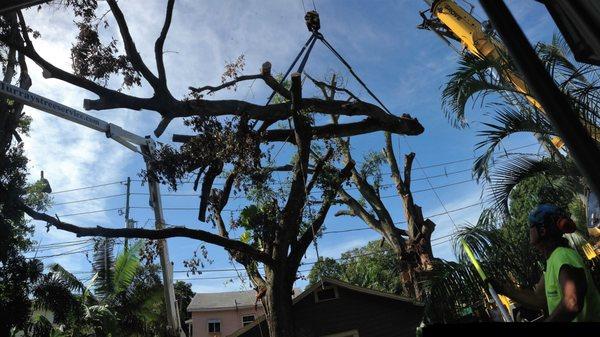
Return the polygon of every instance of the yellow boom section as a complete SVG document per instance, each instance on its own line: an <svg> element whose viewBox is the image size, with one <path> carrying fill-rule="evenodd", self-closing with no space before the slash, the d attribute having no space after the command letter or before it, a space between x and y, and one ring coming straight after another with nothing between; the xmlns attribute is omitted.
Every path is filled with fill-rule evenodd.
<svg viewBox="0 0 600 337"><path fill-rule="evenodd" d="M488 59L502 64L507 61L501 55L506 54L504 46L500 43L486 34L481 23L470 14L452 0L438 0L433 3L432 12L462 43L472 54L484 59ZM530 93L524 80L517 74L509 70L505 70L501 75L507 80L511 82L517 91L525 95L527 100L540 111L545 112L540 104ZM593 138L599 141L600 129L596 126L585 123L588 127ZM552 141L556 147L561 148L564 144L559 138L555 137Z"/></svg>

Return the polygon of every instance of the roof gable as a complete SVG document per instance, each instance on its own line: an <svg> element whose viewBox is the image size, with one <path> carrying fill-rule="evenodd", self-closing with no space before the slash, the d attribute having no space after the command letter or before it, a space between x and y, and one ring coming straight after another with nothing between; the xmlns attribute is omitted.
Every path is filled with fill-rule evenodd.
<svg viewBox="0 0 600 337"><path fill-rule="evenodd" d="M210 311L234 309L237 308L254 306L255 300L255 294L254 290L250 290L246 291L225 292L215 293L196 293L187 308L188 312L197 311Z"/></svg>
<svg viewBox="0 0 600 337"><path fill-rule="evenodd" d="M328 278L322 278L322 282L315 283L293 299L293 304L297 303L319 288L323 284L329 284L344 288L353 291L365 294L399 301L417 306L424 307L423 303L407 297L383 292L357 286L339 280ZM242 335L253 328L257 325L262 323L265 319L265 315L261 315L260 317L257 317L255 321L243 327L227 337L237 337Z"/></svg>
<svg viewBox="0 0 600 337"><path fill-rule="evenodd" d="M387 293L358 286L353 285L349 283L334 279L330 278L322 278L322 281L314 284L308 288L302 293L298 296L294 298L294 304L301 300L305 297L314 292L317 288L326 283L347 289L353 291L375 296L382 297L394 300L397 300L413 304L414 305L421 306L425 305L423 303L410 298L394 294Z"/></svg>

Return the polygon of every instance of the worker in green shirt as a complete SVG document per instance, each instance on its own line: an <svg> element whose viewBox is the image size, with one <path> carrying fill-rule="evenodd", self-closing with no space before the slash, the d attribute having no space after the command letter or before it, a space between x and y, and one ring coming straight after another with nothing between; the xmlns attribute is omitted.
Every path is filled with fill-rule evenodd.
<svg viewBox="0 0 600 337"><path fill-rule="evenodd" d="M533 309L546 309L549 315L546 321L600 322L600 295L591 275L582 258L577 252L568 246L568 242L562 234L574 232L576 228L575 224L566 212L554 205L542 204L537 207L529 214L530 232L530 242L546 259L546 268L543 276L533 290L517 288L492 282L497 291L504 294L524 306Z"/></svg>

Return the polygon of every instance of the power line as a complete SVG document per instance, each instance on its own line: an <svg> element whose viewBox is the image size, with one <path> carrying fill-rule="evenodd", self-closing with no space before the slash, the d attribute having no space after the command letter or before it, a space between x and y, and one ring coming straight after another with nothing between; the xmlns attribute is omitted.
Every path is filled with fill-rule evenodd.
<svg viewBox="0 0 600 337"><path fill-rule="evenodd" d="M432 218L467 209L472 207L479 206L483 204L482 202L467 205L459 208L448 210L447 209L443 212L426 216L426 218ZM370 229L370 227L360 227L362 228L357 228L341 230L325 231L322 232L323 235L328 234L335 234L348 232L361 231ZM93 249L87 250L75 250L47 256L39 257L37 258L46 258L59 256L79 253L92 251ZM99 211L94 211L71 214L72 215L76 215L94 213L103 211L107 210L97 210ZM406 220L398 221L393 224L399 224L406 223ZM64 248L68 246L67 243L62 243L66 245L56 248ZM75 242L71 242L74 246L79 244ZM431 240L433 241L443 238L441 237ZM87 241L81 241L81 244L83 244ZM444 237L451 236L450 234ZM65 216L70 216L68 215L62 215ZM197 208L192 208L195 210ZM81 247L76 248L80 249Z"/></svg>
<svg viewBox="0 0 600 337"><path fill-rule="evenodd" d="M66 190L58 191L49 193L54 195L57 194L70 192L77 191L86 189L90 189L100 187L108 186L112 185L119 184L123 183L125 181L119 181L115 182L112 182L96 185L77 188Z"/></svg>
<svg viewBox="0 0 600 337"><path fill-rule="evenodd" d="M78 240L59 242L42 245L38 245L37 247L42 248L57 246L68 245L74 244L87 242L91 240L92 239L87 239L83 240Z"/></svg>
<svg viewBox="0 0 600 337"><path fill-rule="evenodd" d="M419 193L429 191L435 191L435 189L443 188L471 182L473 180L465 180L463 181L455 182L447 184L434 186L431 188L413 191L413 193ZM197 207L164 207L163 210L182 211L197 211ZM131 206L130 209L152 209L151 207L147 206ZM229 212L238 212L244 209L225 209L222 211ZM382 196L381 199L397 197L397 195L389 195L387 196ZM192 195L195 196L197 195Z"/></svg>
<svg viewBox="0 0 600 337"><path fill-rule="evenodd" d="M459 211L470 208L475 206L482 205L484 204L480 201L480 202L468 205L458 208L450 210L446 210L443 212L431 215L430 215L426 218L430 218L440 216L449 213L451 213ZM394 224L405 223L408 221L400 221L398 222L394 222Z"/></svg>
<svg viewBox="0 0 600 337"><path fill-rule="evenodd" d="M472 204L468 205L458 208L450 210L446 210L443 212L426 216L426 218L432 218L436 217L450 213L456 212L470 208L476 206L482 205L482 202ZM360 231L369 229L369 227L360 227L362 228L347 229L343 230L329 231L323 231L322 234L331 234L349 232L356 231ZM77 215L95 213L112 210L117 210L121 208L117 208L115 209L101 210L70 214L58 216L61 217ZM193 207L188 208L184 207L177 208L163 208L166 210L197 210L197 208ZM132 207L130 208L145 209L149 209L152 207L144 207L138 206L136 207ZM408 222L403 220L401 221L394 222L394 224L400 224ZM236 211L241 211L240 209ZM175 225L169 224L171 226Z"/></svg>
<svg viewBox="0 0 600 337"><path fill-rule="evenodd" d="M84 245L90 242L92 240L90 239L91 240L78 241L80 242L60 245L56 245L40 246L30 249L29 251L34 252L46 251L51 250L55 250Z"/></svg>
<svg viewBox="0 0 600 337"><path fill-rule="evenodd" d="M473 181L473 178L469 179L442 185L433 186L429 188L412 191L412 193L420 193L428 191L434 191L435 189L448 187L467 183ZM125 195L124 193L113 195L93 198L77 200L55 204L53 205L60 205L78 203L121 196ZM123 208L113 208L109 209L96 210L76 213L59 215L59 217L67 217L71 216L98 213L106 211L120 210ZM194 207L165 207L164 210L177 210L179 211L198 210ZM163 196L176 197L200 197L196 194L167 194ZM152 209L150 206L132 206L131 209ZM398 197L398 195L394 194L392 195L382 196L381 199L384 199ZM222 211L231 212L241 211L241 209L225 209ZM150 195L147 193L130 193L133 195ZM310 192L314 195L319 193L319 190ZM233 197L230 199L242 199L245 197ZM358 188L354 187L347 190L355 190ZM393 186L393 184L385 184L384 186ZM456 171L459 172L463 172L467 170Z"/></svg>
<svg viewBox="0 0 600 337"><path fill-rule="evenodd" d="M86 199L77 200L65 202L57 203L52 204L52 206L56 206L61 205L78 203L91 201L105 199L117 197L126 195L123 193L119 194L117 194L104 196Z"/></svg>
<svg viewBox="0 0 600 337"><path fill-rule="evenodd" d="M449 242L453 239L452 238L448 238L450 239L447 239L443 241L434 243L431 245L432 247L444 244Z"/></svg>
<svg viewBox="0 0 600 337"><path fill-rule="evenodd" d="M419 190L412 191L413 194L418 193L429 191L436 191L436 189L454 186L466 183L471 182L474 180L472 179L467 179L469 180L465 180L447 184L434 186L430 185L432 187L428 188ZM395 194L393 195L383 196L379 198L381 199L397 197L401 197L399 195Z"/></svg>
<svg viewBox="0 0 600 337"><path fill-rule="evenodd" d="M161 209L165 210L180 211L196 211L199 209L196 207L164 207ZM134 209L152 209L152 207L148 206L132 206L129 208ZM242 209L225 209L222 211L229 212L235 212L242 211Z"/></svg>
<svg viewBox="0 0 600 337"><path fill-rule="evenodd" d="M84 249L82 248L87 248L93 246L95 242L92 242L95 240L91 239L88 241L93 241L87 245L83 247L79 247L73 250L55 254L43 256L30 258L42 259L61 256L77 254L81 253L85 253L94 251L94 248ZM116 240L114 242L115 245L119 245L123 243L122 241L120 242ZM65 247L60 247L63 248Z"/></svg>
<svg viewBox="0 0 600 337"><path fill-rule="evenodd" d="M69 251L56 254L49 255L36 257L32 257L31 259L35 258L36 259L45 259L49 258L62 256L76 254L81 253L85 253L95 250L92 248L90 249L86 247L88 247L93 245L93 243L86 246L85 247L86 249L82 249L83 247L79 247L74 250Z"/></svg>
<svg viewBox="0 0 600 337"><path fill-rule="evenodd" d="M58 217L67 217L79 215L91 214L105 212L111 211L120 210L123 208L121 207L119 208L114 208L95 210L91 211L87 211L83 212L66 214L58 215Z"/></svg>
<svg viewBox="0 0 600 337"><path fill-rule="evenodd" d="M430 178L447 177L451 175L472 171L471 167L466 169L463 169L455 171L448 172L436 175L430 176L428 177ZM199 197L199 194L195 193L194 194L186 193L178 194L170 193L165 194L161 194L161 196L166 197ZM140 192L134 192L130 195L137 195L148 196L150 193ZM289 182L274 182L271 184L286 185L292 184ZM392 183L387 184L383 184L379 186L383 187L391 187L396 185ZM421 181L427 178L415 178L417 179L412 179L412 181ZM350 187L345 190L358 190L358 187ZM233 197L229 199L239 199L244 197ZM472 178L467 181L473 181L474 179ZM415 191L413 193L417 193L421 191ZM384 173L381 174L384 175Z"/></svg>
<svg viewBox="0 0 600 337"><path fill-rule="evenodd" d="M221 269L205 269L198 271L198 274L210 273L215 272L235 272L239 270L236 268L223 268ZM231 276L216 277L204 278L189 278L185 279L181 278L175 280L213 279L218 279L235 278L239 275L233 275ZM379 254L383 252L375 252L371 253L353 255L349 258L365 257ZM75 271L71 274L90 274L94 273L94 271ZM431 240L433 241L440 240L444 238L450 237L455 234L451 233ZM319 262L318 261L302 262L301 265L313 265ZM451 241L451 239L446 239L446 240L432 244L432 246L435 246ZM190 273L190 270L176 270L172 273ZM346 259L345 257L341 257L333 259L336 261L340 261ZM394 252L386 249L383 253L392 253ZM300 273L311 271L309 270L299 270ZM263 269L261 266L259 269Z"/></svg>
<svg viewBox="0 0 600 337"><path fill-rule="evenodd" d="M432 168L455 164L470 161L478 158L475 156L470 157L456 160L438 163L422 166L419 168L413 168L412 171ZM534 146L540 143L531 143L531 144L520 146L513 148L507 149L504 151L513 151L522 149ZM469 171L471 169L462 170L450 173L437 175L438 176L429 176L429 178L439 177L447 175ZM193 182L192 180L179 182L182 184L192 184ZM428 178L425 177L421 178L411 179L414 181L422 180L426 180ZM144 180L138 179L132 179L132 181L137 182L144 182ZM386 175L392 173L391 172L382 172L382 175ZM354 161L358 164L362 164L364 162ZM216 183L213 185L223 185L223 183Z"/></svg>

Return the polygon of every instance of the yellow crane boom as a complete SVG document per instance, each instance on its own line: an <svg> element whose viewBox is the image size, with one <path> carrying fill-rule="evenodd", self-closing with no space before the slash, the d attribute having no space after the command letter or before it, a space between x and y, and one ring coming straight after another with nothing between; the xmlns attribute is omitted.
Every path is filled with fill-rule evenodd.
<svg viewBox="0 0 600 337"><path fill-rule="evenodd" d="M465 10L453 0L424 0L430 7L431 12L440 22L433 22L425 23L420 27L434 30L437 34L457 40L471 53L479 58L486 59L502 64L508 61L502 56L507 54L504 46L486 32L483 25L470 13ZM517 92L524 94L527 100L536 108L540 111L545 112L541 105L530 93L525 82L518 73L511 71L509 67L501 67L504 69L501 75L513 85ZM600 129L596 126L585 123L590 131L593 138L599 141ZM561 148L565 144L557 137L553 137L552 142L557 148Z"/></svg>

